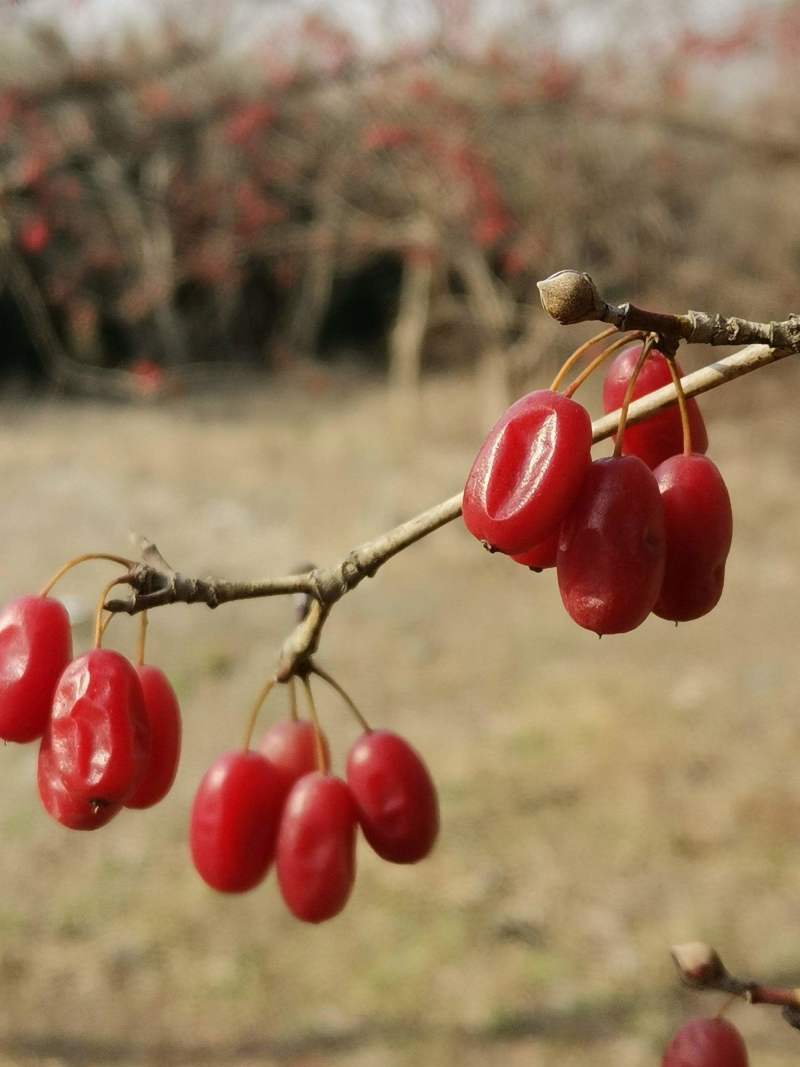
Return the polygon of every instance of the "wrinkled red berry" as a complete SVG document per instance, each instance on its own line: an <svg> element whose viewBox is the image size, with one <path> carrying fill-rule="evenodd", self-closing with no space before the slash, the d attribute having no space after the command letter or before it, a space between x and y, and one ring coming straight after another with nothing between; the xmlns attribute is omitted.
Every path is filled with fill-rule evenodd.
<svg viewBox="0 0 800 1067"><path fill-rule="evenodd" d="M272 725L263 736L258 746L258 751L268 758L273 765L285 775L287 782L287 790L300 778L318 769L315 730L312 722L297 720L283 720ZM323 733L322 738L327 765L329 761L329 749L327 739Z"/></svg>
<svg viewBox="0 0 800 1067"><path fill-rule="evenodd" d="M748 1067L748 1055L742 1036L733 1024L724 1018L697 1018L689 1021L677 1031L665 1050L662 1061L662 1067Z"/></svg>
<svg viewBox="0 0 800 1067"><path fill-rule="evenodd" d="M103 649L93 649L68 665L58 682L54 697L52 714L41 744L40 757L51 759L68 792L75 798L102 805L124 804L133 793L141 778L149 752L150 737L141 684L133 666L119 652Z"/></svg>
<svg viewBox="0 0 800 1067"><path fill-rule="evenodd" d="M51 749L41 749L37 763L37 784L40 798L45 809L54 819L69 829L88 831L102 827L121 810L121 804L108 804L90 801L84 797L78 797L69 792L58 772L53 760Z"/></svg>
<svg viewBox="0 0 800 1067"><path fill-rule="evenodd" d="M54 598L29 595L17 598L5 606L0 613L0 739L15 742L29 742L41 737L47 725L58 680L72 657L72 638L68 613L62 604Z"/></svg>
<svg viewBox="0 0 800 1067"><path fill-rule="evenodd" d="M340 778L320 772L313 772L299 779L288 796L280 826L276 854L276 871L282 895L291 912L302 921L318 923L331 918L343 910L355 880L355 840L357 821L356 807L348 786Z"/></svg>
<svg viewBox="0 0 800 1067"><path fill-rule="evenodd" d="M436 791L426 766L416 751L402 737L387 731L372 731L361 736L351 750L347 762L347 782L355 802L361 827L368 842L380 857L396 863L415 863L429 854L438 835L439 815Z"/></svg>
<svg viewBox="0 0 800 1067"><path fill-rule="evenodd" d="M559 539L560 541L560 527L546 539L523 553L515 554L511 557L514 561L531 569L537 571L556 567Z"/></svg>
<svg viewBox="0 0 800 1067"><path fill-rule="evenodd" d="M705 455L693 454L670 457L653 471L661 493L665 519L666 545L666 564L661 590L653 610L656 615L674 621L685 621L698 618L710 611L719 601L723 587L726 561L732 539L732 511L727 489L718 468Z"/></svg>
<svg viewBox="0 0 800 1067"><path fill-rule="evenodd" d="M640 423L627 426L623 434L623 454L639 456L651 469L666 459L683 451L683 435L679 407L673 405L656 413ZM622 350L610 365L603 386L603 405L605 413L621 408L628 383L641 353L641 343ZM666 357L656 349L651 349L634 386L633 398L637 399L666 385L671 384L672 379ZM708 441L704 420L695 399L689 398L687 404L693 451L704 454L707 449ZM676 361L678 375L684 374Z"/></svg>
<svg viewBox="0 0 800 1067"><path fill-rule="evenodd" d="M286 795L284 779L265 757L254 751L234 750L218 757L203 777L193 802L190 824L190 845L193 862L198 872L208 885L221 892L245 892L263 880L273 860L281 812Z"/></svg>
<svg viewBox="0 0 800 1067"><path fill-rule="evenodd" d="M180 754L182 729L180 711L176 695L164 673L157 667L150 665L138 665L136 669L142 688L145 711L149 725L150 741L148 756L140 780L133 793L125 803L126 807L140 809L153 806L166 796L175 780Z"/></svg>
<svg viewBox="0 0 800 1067"><path fill-rule="evenodd" d="M599 634L628 632L640 624L651 611L660 592L665 562L664 514L657 483L650 469L636 456L601 459L592 463L578 498L562 526L557 565L559 587L565 608L578 624Z"/></svg>
<svg viewBox="0 0 800 1067"><path fill-rule="evenodd" d="M462 504L464 522L474 536L492 548L512 555L524 552L543 541L555 531L575 499L589 466L592 431L589 415L578 403L549 389L530 393L514 403L493 427L480 449L467 479Z"/></svg>

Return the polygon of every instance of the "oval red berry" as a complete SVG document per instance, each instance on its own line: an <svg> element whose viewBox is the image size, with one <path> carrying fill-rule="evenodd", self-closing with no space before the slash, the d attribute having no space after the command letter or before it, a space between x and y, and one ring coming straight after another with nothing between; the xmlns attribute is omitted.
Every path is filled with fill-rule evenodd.
<svg viewBox="0 0 800 1067"><path fill-rule="evenodd" d="M83 797L76 796L67 789L54 764L51 750L45 746L40 748L37 764L37 785L40 798L45 810L57 821L69 829L87 831L102 827L121 810L121 804L107 804L100 802L93 802Z"/></svg>
<svg viewBox="0 0 800 1067"><path fill-rule="evenodd" d="M576 497L589 466L592 437L591 419L585 409L576 402L550 390L541 390L529 394L512 405L490 431L474 462L465 486L462 504L464 522L473 535L491 548L513 555L523 552L542 541L555 531Z"/></svg>
<svg viewBox="0 0 800 1067"><path fill-rule="evenodd" d="M244 892L259 884L266 875L273 860L281 812L286 794L283 776L261 755L253 751L236 750L221 755L204 775L194 799L190 822L190 846L193 862L198 872L208 885L221 892Z"/></svg>
<svg viewBox="0 0 800 1067"><path fill-rule="evenodd" d="M164 673L157 667L150 665L140 665L135 667L141 684L150 736L149 752L139 783L126 802L126 807L140 809L150 807L162 800L170 790L177 772L180 755L182 728L180 710L176 695Z"/></svg>
<svg viewBox="0 0 800 1067"><path fill-rule="evenodd" d="M69 616L63 604L53 598L28 595L17 598L5 606L0 613L0 739L22 743L32 741L42 736L50 716L54 694L58 680L72 657L72 641Z"/></svg>
<svg viewBox="0 0 800 1067"><path fill-rule="evenodd" d="M679 408L674 405L658 412L641 422L626 427L623 438L623 454L638 456L652 469L666 459L683 451L683 433ZM641 344L623 349L610 365L603 386L603 406L606 413L621 408L628 383L641 353ZM666 357L656 349L651 349L634 386L633 398L637 399L671 383L672 379ZM709 444L704 420L696 400L690 397L687 403L691 436L691 445L694 452L705 453ZM676 365L679 375L683 373L676 360Z"/></svg>
<svg viewBox="0 0 800 1067"><path fill-rule="evenodd" d="M133 793L141 778L149 751L150 737L141 684L133 666L119 653L104 649L94 649L71 662L60 677L54 696L52 714L42 741L43 748L51 750L53 762L70 795L101 805L123 804Z"/></svg>
<svg viewBox="0 0 800 1067"><path fill-rule="evenodd" d="M356 808L348 786L338 777L314 771L300 779L294 786L287 799L280 827L276 853L276 868L279 885L284 901L295 916L305 922L318 923L333 917L343 909L351 892L355 877L355 840L357 821Z"/></svg>
<svg viewBox="0 0 800 1067"><path fill-rule="evenodd" d="M599 634L628 632L640 624L652 610L661 588L665 562L664 514L657 483L650 469L636 456L602 459L592 463L575 505L562 526L557 563L558 583L565 609L578 624Z"/></svg>
<svg viewBox="0 0 800 1067"><path fill-rule="evenodd" d="M360 824L367 840L376 853L383 858L396 863L415 863L429 854L439 833L439 813L436 791L427 768L418 753L402 737L387 731L372 731L363 735L351 749L347 763L347 781L356 804Z"/></svg>
<svg viewBox="0 0 800 1067"><path fill-rule="evenodd" d="M691 454L672 457L656 467L654 474L660 490L664 510L666 539L666 564L661 590L653 610L656 615L672 621L687 621L706 615L718 602L722 593L726 562L732 539L732 514L729 494L718 468L705 455Z"/></svg>
<svg viewBox="0 0 800 1067"><path fill-rule="evenodd" d="M527 567L532 570L537 571L556 567L559 539L560 541L560 527L543 541L534 546L523 553L513 555L512 559L516 562Z"/></svg>
<svg viewBox="0 0 800 1067"><path fill-rule="evenodd" d="M734 1025L724 1018L698 1018L689 1021L677 1031L665 1050L662 1060L662 1067L748 1067L748 1055L743 1038Z"/></svg>
<svg viewBox="0 0 800 1067"><path fill-rule="evenodd" d="M313 724L309 721L293 720L283 720L272 725L263 736L258 746L258 751L268 758L273 765L285 775L287 783L287 790L300 778L318 769L317 759L316 734ZM322 740L327 766L329 762L329 749L327 738L322 733Z"/></svg>

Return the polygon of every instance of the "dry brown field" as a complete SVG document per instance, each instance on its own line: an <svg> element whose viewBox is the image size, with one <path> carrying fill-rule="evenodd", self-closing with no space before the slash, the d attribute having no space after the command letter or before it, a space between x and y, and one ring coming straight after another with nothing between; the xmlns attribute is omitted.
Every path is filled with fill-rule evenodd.
<svg viewBox="0 0 800 1067"><path fill-rule="evenodd" d="M800 490L797 362L787 361L705 398L713 454L732 489L736 531L723 602L708 618L676 628L653 618L633 634L598 640L565 617L552 573L538 576L483 552L456 523L400 556L336 607L319 658L352 693L373 723L401 731L424 753L440 788L443 835L432 858L415 868L390 867L360 848L357 887L343 916L316 929L293 922L279 900L274 878L241 899L214 895L193 872L187 850L187 814L199 777L216 754L239 743L245 714L292 619L285 601L163 609L150 622L150 657L168 670L185 708L185 748L179 776L170 798L150 812L127 812L96 834L72 834L47 819L34 787L35 746L0 751L0 1064L4 1067L501 1067L648 1067L659 1062L664 1039L683 1017L718 1008L720 999L679 991L669 958L669 944L699 937L716 945L734 970L800 985ZM150 535L179 570L244 577L280 573L304 558L332 564L352 546L459 489L484 428L482 406L469 379L428 381L412 426L392 408L382 387L333 378L319 392L264 380L153 406L105 406L72 400L7 398L0 405L0 471L6 504L0 512L0 600L39 587L64 558L89 550L126 551L130 530ZM732 1014L751 1046L753 1067L794 1067L800 1040L772 1011L741 1005ZM82 615L77 642L89 642L89 616L107 565L92 564L60 586ZM318 700L339 764L356 733L341 706L321 691ZM136 628L120 618L109 629L109 644L131 652ZM285 693L279 692L263 720L285 713Z"/></svg>

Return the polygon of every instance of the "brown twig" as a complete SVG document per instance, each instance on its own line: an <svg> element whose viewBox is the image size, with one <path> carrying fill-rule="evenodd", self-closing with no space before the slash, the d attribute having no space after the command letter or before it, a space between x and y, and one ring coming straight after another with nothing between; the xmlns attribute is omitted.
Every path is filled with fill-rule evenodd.
<svg viewBox="0 0 800 1067"><path fill-rule="evenodd" d="M796 353L800 351L800 314L792 314L784 321L764 323L691 310L682 315L652 312L630 303L615 305L604 300L589 275L573 270L562 270L537 283L543 308L563 326L584 321L609 322L621 331L634 330L650 331L659 335L661 349L673 353L681 341L714 345L764 344Z"/></svg>
<svg viewBox="0 0 800 1067"><path fill-rule="evenodd" d="M693 942L672 947L672 957L682 982L693 989L721 992L733 997L742 998L753 1004L767 1004L782 1007L787 1021L793 1026L797 1027L800 1010L800 989L770 986L751 980L742 979L730 973L713 947L701 942Z"/></svg>

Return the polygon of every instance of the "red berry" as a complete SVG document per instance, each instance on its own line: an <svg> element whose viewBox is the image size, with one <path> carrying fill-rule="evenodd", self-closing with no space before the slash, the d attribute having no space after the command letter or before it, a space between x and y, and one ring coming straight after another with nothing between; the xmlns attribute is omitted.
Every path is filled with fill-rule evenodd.
<svg viewBox="0 0 800 1067"><path fill-rule="evenodd" d="M661 493L665 519L666 543L666 564L661 590L653 610L656 615L674 621L685 621L698 618L710 611L720 599L724 582L725 564L732 540L732 515L729 495L719 470L711 460L700 454L672 456L653 471Z"/></svg>
<svg viewBox="0 0 800 1067"><path fill-rule="evenodd" d="M742 1036L733 1024L723 1018L696 1018L688 1022L677 1031L664 1052L662 1067L748 1067L748 1055Z"/></svg>
<svg viewBox="0 0 800 1067"><path fill-rule="evenodd" d="M140 780L132 795L125 803L125 807L140 809L153 806L166 796L175 780L180 754L182 729L179 705L173 689L163 672L153 665L138 665L136 669L142 687L145 711L149 725L150 743L148 757Z"/></svg>
<svg viewBox="0 0 800 1067"><path fill-rule="evenodd" d="M559 587L565 608L578 624L599 634L628 632L640 624L652 610L661 588L665 561L664 514L657 483L650 469L636 456L596 460L591 466L579 496L561 529L557 566Z"/></svg>
<svg viewBox="0 0 800 1067"><path fill-rule="evenodd" d="M589 467L592 430L589 415L578 403L550 390L539 390L526 395L512 405L490 431L474 462L465 486L462 503L464 523L474 536L492 548L510 554L521 553L544 540L557 528L574 501Z"/></svg>
<svg viewBox="0 0 800 1067"><path fill-rule="evenodd" d="M538 571L551 568L556 566L558 547L560 536L560 526L548 538L524 552L519 554L514 554L511 558L517 562L533 570Z"/></svg>
<svg viewBox="0 0 800 1067"><path fill-rule="evenodd" d="M150 745L149 730L141 684L133 666L119 653L104 649L94 649L68 664L58 683L54 697L52 714L41 743L40 758L52 759L53 765L68 791L75 799L107 805L124 804L137 787L145 767Z"/></svg>
<svg viewBox="0 0 800 1067"><path fill-rule="evenodd" d="M284 900L292 913L303 921L318 923L331 918L343 910L355 880L355 837L357 822L356 807L349 788L340 778L317 771L303 777L294 785L287 799L279 831L276 854L276 867L279 884Z"/></svg>
<svg viewBox="0 0 800 1067"><path fill-rule="evenodd" d="M683 451L683 436L679 407L672 406L658 412L642 422L626 427L623 438L623 454L639 456L651 469L666 459ZM611 363L603 385L603 406L606 413L621 408L628 383L641 353L641 343L623 350ZM659 350L652 349L641 370L634 387L633 398L637 399L672 382L667 359ZM704 421L696 401L691 397L687 402L693 451L705 454L709 442ZM676 360L676 368L680 376L683 372Z"/></svg>
<svg viewBox="0 0 800 1067"><path fill-rule="evenodd" d="M368 842L380 857L396 863L414 863L424 858L431 850L438 834L439 818L437 795L427 768L418 754L404 739L388 731L372 731L361 736L350 751L347 763L347 782L355 802L361 827Z"/></svg>
<svg viewBox="0 0 800 1067"><path fill-rule="evenodd" d="M26 743L43 735L50 715L54 692L59 678L72 657L72 639L68 612L58 600L47 597L28 595L16 599L5 606L0 613L0 740Z"/></svg>
<svg viewBox="0 0 800 1067"><path fill-rule="evenodd" d="M121 810L121 804L94 803L84 797L78 797L69 792L58 772L50 749L42 749L37 764L37 784L40 797L45 810L58 822L73 830L92 830L102 827Z"/></svg>
<svg viewBox="0 0 800 1067"><path fill-rule="evenodd" d="M258 746L258 751L269 759L272 764L286 775L287 782L287 790L300 778L318 769L315 732L313 724L308 721L283 720L276 723L267 730ZM322 739L327 765L329 761L329 749L327 739L323 733Z"/></svg>
<svg viewBox="0 0 800 1067"><path fill-rule="evenodd" d="M254 751L235 750L221 755L204 775L194 799L190 823L190 847L195 868L208 885L221 892L244 892L259 884L266 875L274 857L276 840L283 805L286 795L284 779L265 757Z"/></svg>

